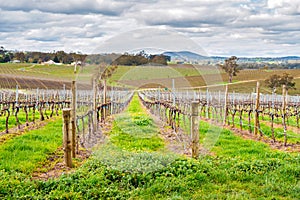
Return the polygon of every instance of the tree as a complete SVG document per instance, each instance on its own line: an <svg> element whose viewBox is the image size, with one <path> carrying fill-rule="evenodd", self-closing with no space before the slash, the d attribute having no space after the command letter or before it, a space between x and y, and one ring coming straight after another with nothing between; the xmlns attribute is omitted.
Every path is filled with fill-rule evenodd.
<svg viewBox="0 0 300 200"><path fill-rule="evenodd" d="M237 76L238 71L239 73L239 68L237 62L238 58L235 56L231 56L230 58L226 59L224 64L223 65L219 65L229 76L229 83L232 83L233 76Z"/></svg>
<svg viewBox="0 0 300 200"><path fill-rule="evenodd" d="M277 88L283 86L281 85L286 85L286 90L291 89L296 89L295 84L293 81L294 77L287 73L284 73L282 76L274 74L275 75L272 75L267 79L265 81L266 86L272 89L272 90L275 94Z"/></svg>
<svg viewBox="0 0 300 200"><path fill-rule="evenodd" d="M276 88L280 86L281 85L280 81L281 77L279 75L275 74L273 75L272 75L267 79L265 81L266 86L272 89L273 94L274 93L276 92Z"/></svg>
<svg viewBox="0 0 300 200"><path fill-rule="evenodd" d="M0 48L0 54L4 55L6 51L4 47L2 45Z"/></svg>
<svg viewBox="0 0 300 200"><path fill-rule="evenodd" d="M14 54L14 58L18 60L20 60L20 62L24 62L25 60L25 54L22 52L17 52Z"/></svg>
<svg viewBox="0 0 300 200"><path fill-rule="evenodd" d="M163 55L150 55L149 60L150 58L149 62L152 63L158 64L161 65L167 65L167 57Z"/></svg>
<svg viewBox="0 0 300 200"><path fill-rule="evenodd" d="M53 60L55 63L59 63L59 59L58 59L57 55L55 55Z"/></svg>
<svg viewBox="0 0 300 200"><path fill-rule="evenodd" d="M294 77L287 73L283 73L283 74L280 79L280 83L281 85L285 85L286 86L286 90L292 89L296 89L295 84L297 83L293 82Z"/></svg>
<svg viewBox="0 0 300 200"><path fill-rule="evenodd" d="M54 62L61 63L66 63L66 59L67 60L66 58L67 54L63 51L57 51L55 55L57 58L58 62L56 61Z"/></svg>

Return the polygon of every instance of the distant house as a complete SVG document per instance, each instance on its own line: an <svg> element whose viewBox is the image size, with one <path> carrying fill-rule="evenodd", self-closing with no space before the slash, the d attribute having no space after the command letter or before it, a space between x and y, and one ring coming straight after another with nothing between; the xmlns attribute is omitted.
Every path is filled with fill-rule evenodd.
<svg viewBox="0 0 300 200"><path fill-rule="evenodd" d="M42 63L44 65L62 65L62 63L57 63L52 60L47 61Z"/></svg>

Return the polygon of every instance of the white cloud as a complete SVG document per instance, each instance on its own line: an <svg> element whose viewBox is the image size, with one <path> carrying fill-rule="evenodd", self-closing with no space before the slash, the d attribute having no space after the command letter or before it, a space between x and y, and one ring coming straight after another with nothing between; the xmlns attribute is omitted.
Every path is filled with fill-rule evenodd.
<svg viewBox="0 0 300 200"><path fill-rule="evenodd" d="M36 50L50 51L54 50L79 51L90 53L102 45L104 41L110 38L121 38L116 35L125 35L129 42L131 36L135 36L135 43L137 38L145 36L145 34L128 34L137 29L149 30L149 28L157 29L161 32L171 30L176 31L185 36L193 39L210 54L234 55L265 55L285 53L299 55L300 49L300 28L298 24L300 20L300 0L231 0L227 1L221 0L153 0L149 1L143 0L95 0L67 0L63 1L53 0L24 0L14 1L0 0L0 37L1 45L9 49ZM184 42L180 41L172 42L179 47L184 46Z"/></svg>
<svg viewBox="0 0 300 200"><path fill-rule="evenodd" d="M2 9L15 11L18 10L27 11L38 10L44 12L56 13L75 14L101 13L107 15L118 15L128 8L133 4L129 3L120 1L109 0L111 1L103 0L66 0L62 1L56 0L22 0L14 1L0 0L0 4Z"/></svg>
<svg viewBox="0 0 300 200"><path fill-rule="evenodd" d="M291 15L299 15L300 13L300 1L298 0L268 0L268 8L273 9L277 13Z"/></svg>

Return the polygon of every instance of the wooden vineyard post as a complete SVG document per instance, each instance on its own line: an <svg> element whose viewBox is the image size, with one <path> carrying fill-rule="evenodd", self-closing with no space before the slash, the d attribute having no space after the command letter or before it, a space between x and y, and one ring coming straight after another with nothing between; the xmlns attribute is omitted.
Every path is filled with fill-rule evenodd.
<svg viewBox="0 0 300 200"><path fill-rule="evenodd" d="M191 128L192 146L192 157L196 159L199 157L199 125L198 106L198 102L194 101L193 101L191 105L192 106L191 121Z"/></svg>
<svg viewBox="0 0 300 200"><path fill-rule="evenodd" d="M206 109L205 113L206 115L206 119L209 119L209 102L210 104L209 99L209 91L207 86L206 95Z"/></svg>
<svg viewBox="0 0 300 200"><path fill-rule="evenodd" d="M76 82L74 81L72 81L71 89L72 91L72 112L71 117L72 133L71 141L72 147L72 157L75 158L76 156L76 101L77 103L76 96Z"/></svg>
<svg viewBox="0 0 300 200"><path fill-rule="evenodd" d="M93 107L92 109L93 113L92 118L93 116L93 131L94 133L97 129L97 122L98 124L97 119L97 80L95 77L93 80Z"/></svg>
<svg viewBox="0 0 300 200"><path fill-rule="evenodd" d="M173 101L172 106L175 107L176 106L176 102L175 91L175 81L176 80L172 79L172 89Z"/></svg>
<svg viewBox="0 0 300 200"><path fill-rule="evenodd" d="M103 82L103 104L105 104L105 107L103 109L104 121L105 123L105 120L107 113L106 105L107 101L107 86L106 79L104 79Z"/></svg>
<svg viewBox="0 0 300 200"><path fill-rule="evenodd" d="M275 109L274 91L272 91L272 110L271 114L272 112L271 117L271 125L272 137L274 143L276 141L274 131L274 115L275 111L274 107Z"/></svg>
<svg viewBox="0 0 300 200"><path fill-rule="evenodd" d="M160 87L159 85L158 94L158 115L161 119L161 108L160 104L161 102L161 98Z"/></svg>
<svg viewBox="0 0 300 200"><path fill-rule="evenodd" d="M8 106L5 113L6 113L6 120L5 125L6 129L5 133L9 133L9 123L10 111Z"/></svg>
<svg viewBox="0 0 300 200"><path fill-rule="evenodd" d="M64 161L67 167L72 167L71 147L70 132L70 123L71 109L63 109L63 137L64 155Z"/></svg>
<svg viewBox="0 0 300 200"><path fill-rule="evenodd" d="M226 124L226 121L228 113L228 107L227 106L228 102L227 104L228 100L228 85L226 85L225 92L225 96L224 109L224 113L223 126L227 125Z"/></svg>
<svg viewBox="0 0 300 200"><path fill-rule="evenodd" d="M282 98L282 123L283 127L284 139L284 146L288 145L287 144L287 133L286 118L286 92L287 94L286 89L286 85L283 85L282 96L283 100Z"/></svg>
<svg viewBox="0 0 300 200"><path fill-rule="evenodd" d="M261 83L257 82L256 93L256 97L255 112L255 120L254 129L254 133L255 135L258 134L259 120L259 112L260 96L260 84Z"/></svg>

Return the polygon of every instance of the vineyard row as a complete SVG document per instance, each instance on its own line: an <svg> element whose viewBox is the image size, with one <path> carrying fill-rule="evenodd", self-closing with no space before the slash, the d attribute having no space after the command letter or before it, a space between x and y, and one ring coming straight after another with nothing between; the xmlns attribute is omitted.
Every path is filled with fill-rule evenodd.
<svg viewBox="0 0 300 200"><path fill-rule="evenodd" d="M168 91L159 89L145 90L141 90L139 93L140 98L145 106L154 114L158 116L176 131L178 131L191 118L191 103L194 102L198 104L198 116L215 121L222 125L231 125L232 127L239 126L240 130L247 129L249 133L260 134L260 136L267 135L271 137L275 141L276 137L284 137L284 143L287 144L287 138L294 138L295 140L299 140L299 134L287 133L288 125L295 126L299 131L299 124L300 114L299 110L300 104L300 96L288 96L286 90L284 90L283 95L265 95L259 93L259 84L256 93L244 94L215 91ZM261 127L262 122L264 124L270 124L270 136ZM282 131L276 133L275 128L275 124L282 126Z"/></svg>

